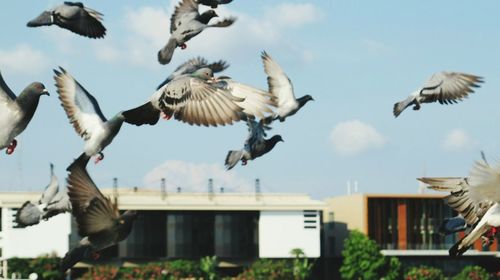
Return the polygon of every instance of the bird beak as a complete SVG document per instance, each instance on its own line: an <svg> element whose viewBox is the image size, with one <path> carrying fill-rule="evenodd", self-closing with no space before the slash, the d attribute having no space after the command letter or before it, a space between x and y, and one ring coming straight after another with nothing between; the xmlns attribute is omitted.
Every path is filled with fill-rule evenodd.
<svg viewBox="0 0 500 280"><path fill-rule="evenodd" d="M50 94L47 89L43 89L42 91L42 95L45 95L50 96Z"/></svg>
<svg viewBox="0 0 500 280"><path fill-rule="evenodd" d="M214 12L214 17L219 17L219 15L215 13Z"/></svg>

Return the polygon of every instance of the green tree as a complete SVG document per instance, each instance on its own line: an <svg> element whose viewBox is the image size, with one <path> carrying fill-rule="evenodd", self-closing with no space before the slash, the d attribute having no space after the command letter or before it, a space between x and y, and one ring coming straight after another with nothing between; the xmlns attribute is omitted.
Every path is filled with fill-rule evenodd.
<svg viewBox="0 0 500 280"><path fill-rule="evenodd" d="M214 280L219 278L219 276L217 272L217 259L216 255L211 257L207 256L200 259L200 269L204 275L204 279L209 280Z"/></svg>
<svg viewBox="0 0 500 280"><path fill-rule="evenodd" d="M302 280L307 279L310 275L311 274L314 263L310 263L305 254L301 248L295 248L291 250L290 255L294 256L293 265L293 274L295 279L298 280Z"/></svg>
<svg viewBox="0 0 500 280"><path fill-rule="evenodd" d="M398 259L394 257L389 259L383 256L380 252L379 246L372 240L362 233L356 230L353 230L344 242L344 250L342 251L343 261L340 271L342 279L361 279L365 280L376 279L399 279L401 265Z"/></svg>
<svg viewBox="0 0 500 280"><path fill-rule="evenodd" d="M479 266L466 266L461 272L451 279L456 280L470 280L468 279L475 280L489 280L492 278L485 269Z"/></svg>

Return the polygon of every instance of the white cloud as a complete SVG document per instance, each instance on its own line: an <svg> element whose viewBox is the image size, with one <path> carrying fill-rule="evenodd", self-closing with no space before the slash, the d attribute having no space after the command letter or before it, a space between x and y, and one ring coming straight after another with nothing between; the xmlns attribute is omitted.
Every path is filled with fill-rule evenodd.
<svg viewBox="0 0 500 280"><path fill-rule="evenodd" d="M296 27L311 23L320 19L325 15L317 7L310 3L299 3L295 4L289 3L283 3L272 9L271 9L267 16L268 20L272 21L276 24L283 26L289 26Z"/></svg>
<svg viewBox="0 0 500 280"><path fill-rule="evenodd" d="M461 129L454 129L447 134L443 142L443 147L445 150L452 151L462 150L462 149L470 147L473 143L472 139L467 132Z"/></svg>
<svg viewBox="0 0 500 280"><path fill-rule="evenodd" d="M144 186L158 186L161 178L165 178L167 187L170 191L174 188L179 187L186 191L195 192L207 192L208 179L211 178L214 180L214 188L216 192L221 186L230 191L243 191L247 192L252 190L252 184L243 178L239 177L236 172L228 172L219 164L215 163L211 164L197 163L175 160L168 160L147 173L144 179Z"/></svg>
<svg viewBox="0 0 500 280"><path fill-rule="evenodd" d="M382 147L386 142L385 138L372 126L357 120L351 120L349 121L341 122L336 125L331 132L330 139L335 149L339 154L350 155L358 154L368 150Z"/></svg>
<svg viewBox="0 0 500 280"><path fill-rule="evenodd" d="M49 62L48 58L40 51L36 50L25 44L21 44L12 49L8 50L0 50L0 65L2 70L6 70L18 72L23 73L38 73L42 71L46 68Z"/></svg>

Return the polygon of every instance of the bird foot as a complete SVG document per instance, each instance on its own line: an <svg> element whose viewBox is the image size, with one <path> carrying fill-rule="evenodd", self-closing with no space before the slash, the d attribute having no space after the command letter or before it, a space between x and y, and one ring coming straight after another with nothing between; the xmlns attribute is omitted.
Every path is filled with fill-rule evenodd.
<svg viewBox="0 0 500 280"><path fill-rule="evenodd" d="M11 155L14 151L17 145L17 140L14 139L8 146L6 152L6 154Z"/></svg>
<svg viewBox="0 0 500 280"><path fill-rule="evenodd" d="M166 120L170 120L172 116L165 114L167 113L162 112L161 115L162 118Z"/></svg>
<svg viewBox="0 0 500 280"><path fill-rule="evenodd" d="M96 157L94 162L96 163L94 164L97 164L104 159L104 155L103 153L99 153L97 157Z"/></svg>
<svg viewBox="0 0 500 280"><path fill-rule="evenodd" d="M180 45L180 48L184 50L185 49L187 48L187 45L184 43Z"/></svg>
<svg viewBox="0 0 500 280"><path fill-rule="evenodd" d="M246 166L248 162L246 162L248 161L243 159L242 162L242 166Z"/></svg>
<svg viewBox="0 0 500 280"><path fill-rule="evenodd" d="M96 252L92 252L91 255L92 259L94 260L98 260L100 258L100 254Z"/></svg>

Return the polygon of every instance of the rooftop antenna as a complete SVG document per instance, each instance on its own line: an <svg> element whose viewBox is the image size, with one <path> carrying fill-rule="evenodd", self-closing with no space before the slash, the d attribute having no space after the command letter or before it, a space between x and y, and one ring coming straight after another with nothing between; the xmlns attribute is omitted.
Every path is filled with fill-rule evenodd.
<svg viewBox="0 0 500 280"><path fill-rule="evenodd" d="M161 187L160 185L161 191L161 199L164 200L165 200L166 196L166 183L165 178L161 178Z"/></svg>
<svg viewBox="0 0 500 280"><path fill-rule="evenodd" d="M255 180L255 194L256 200L260 200L261 196L261 189L260 180L261 179L257 178Z"/></svg>
<svg viewBox="0 0 500 280"><path fill-rule="evenodd" d="M351 183L349 179L347 182L347 194L350 195L351 195Z"/></svg>
<svg viewBox="0 0 500 280"><path fill-rule="evenodd" d="M358 182L356 179L354 182L354 193L358 193Z"/></svg>
<svg viewBox="0 0 500 280"><path fill-rule="evenodd" d="M118 181L117 177L114 177L113 180L113 189L114 203L117 204L118 196L118 189L117 191L118 185Z"/></svg>
<svg viewBox="0 0 500 280"><path fill-rule="evenodd" d="M181 193L181 188L179 185L177 188L177 193Z"/></svg>
<svg viewBox="0 0 500 280"><path fill-rule="evenodd" d="M224 187L220 187L220 193L224 193Z"/></svg>
<svg viewBox="0 0 500 280"><path fill-rule="evenodd" d="M214 195L213 180L214 179L210 178L208 180L208 197L211 201L212 200Z"/></svg>

